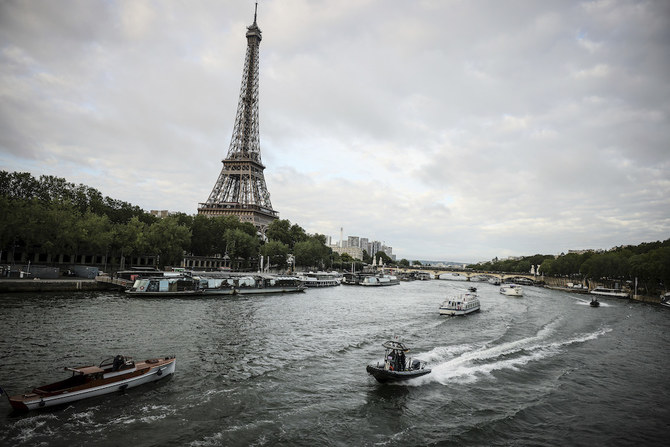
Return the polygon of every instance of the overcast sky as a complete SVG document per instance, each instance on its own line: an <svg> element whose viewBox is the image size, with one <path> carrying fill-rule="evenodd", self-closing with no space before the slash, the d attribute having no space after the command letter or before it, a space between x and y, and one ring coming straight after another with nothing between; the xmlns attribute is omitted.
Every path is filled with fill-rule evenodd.
<svg viewBox="0 0 670 447"><path fill-rule="evenodd" d="M600 248L670 239L670 1L342 0L260 0L257 22L264 36L260 46L260 141L266 181L275 211L308 231L338 238L341 232L386 242L398 258L471 262L516 255L557 254L573 249ZM228 150L237 107L246 48L245 28L253 22L253 0L181 1L8 0L0 3L0 169L61 177L147 209L165 209L193 214L212 190Z"/></svg>

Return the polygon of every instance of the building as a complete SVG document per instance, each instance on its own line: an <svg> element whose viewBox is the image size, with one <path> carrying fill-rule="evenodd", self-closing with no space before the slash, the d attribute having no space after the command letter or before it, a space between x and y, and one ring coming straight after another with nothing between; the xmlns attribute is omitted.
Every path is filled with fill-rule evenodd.
<svg viewBox="0 0 670 447"><path fill-rule="evenodd" d="M383 242L377 241L370 242L369 239L357 236L349 236L344 241L342 229L340 231L340 241L334 245L329 237L329 246L335 253L346 253L355 259L363 260L363 252L367 252L368 256L372 256L379 252L383 252L393 260L397 259L392 253L392 247L386 246Z"/></svg>
<svg viewBox="0 0 670 447"><path fill-rule="evenodd" d="M363 260L363 250L359 247L344 247L332 246L330 247L335 253L339 253L341 255L345 253L352 257L354 259Z"/></svg>
<svg viewBox="0 0 670 447"><path fill-rule="evenodd" d="M159 218L164 218L169 216L170 214L171 213L167 210L150 210L150 214Z"/></svg>

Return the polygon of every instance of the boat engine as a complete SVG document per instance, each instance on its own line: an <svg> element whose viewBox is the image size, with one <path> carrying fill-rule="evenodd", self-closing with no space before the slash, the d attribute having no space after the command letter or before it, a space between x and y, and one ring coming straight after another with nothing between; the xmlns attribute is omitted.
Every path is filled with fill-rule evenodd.
<svg viewBox="0 0 670 447"><path fill-rule="evenodd" d="M419 360L415 359L414 359L411 364L411 367L413 370L420 369L421 362Z"/></svg>

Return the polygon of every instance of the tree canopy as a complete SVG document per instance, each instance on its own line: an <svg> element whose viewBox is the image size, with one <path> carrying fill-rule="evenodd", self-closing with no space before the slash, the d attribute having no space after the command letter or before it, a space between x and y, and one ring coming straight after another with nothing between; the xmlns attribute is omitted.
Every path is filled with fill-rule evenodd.
<svg viewBox="0 0 670 447"><path fill-rule="evenodd" d="M286 269L288 255L294 253L300 267L329 268L341 261L326 244L326 236L317 234L309 236L302 227L287 220L273 220L266 233L267 240L262 240L253 224L241 221L235 216L210 217L202 215L189 216L183 213L175 213L160 219L129 203L105 197L94 188L70 183L64 179L51 176L41 176L38 180L26 173L0 171L0 251L13 256L18 253L33 254L100 254L119 257L152 255L158 257L160 266L179 265L185 254L197 256L229 256L235 268L247 269L256 267L261 255L269 257L273 268Z"/></svg>

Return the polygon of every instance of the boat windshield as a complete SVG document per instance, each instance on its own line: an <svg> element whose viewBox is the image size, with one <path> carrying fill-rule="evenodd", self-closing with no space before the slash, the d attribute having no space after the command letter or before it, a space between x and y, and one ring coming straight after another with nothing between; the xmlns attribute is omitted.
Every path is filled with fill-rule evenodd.
<svg viewBox="0 0 670 447"><path fill-rule="evenodd" d="M408 348L400 342L394 341L387 341L382 344L383 347L390 350L401 351L408 352L410 348Z"/></svg>

